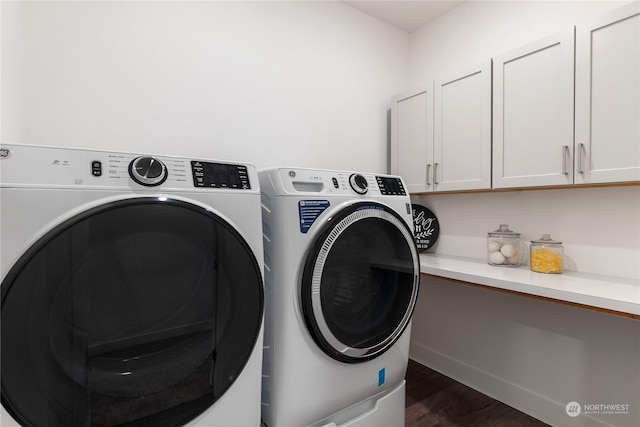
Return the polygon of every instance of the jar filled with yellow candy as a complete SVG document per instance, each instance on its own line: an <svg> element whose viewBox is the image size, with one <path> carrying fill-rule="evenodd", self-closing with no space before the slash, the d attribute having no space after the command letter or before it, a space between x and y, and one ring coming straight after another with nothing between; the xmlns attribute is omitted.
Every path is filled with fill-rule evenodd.
<svg viewBox="0 0 640 427"><path fill-rule="evenodd" d="M540 239L531 241L530 250L530 269L535 272L544 273L554 273L558 274L563 272L563 249L562 242L553 240L549 234L543 234Z"/></svg>

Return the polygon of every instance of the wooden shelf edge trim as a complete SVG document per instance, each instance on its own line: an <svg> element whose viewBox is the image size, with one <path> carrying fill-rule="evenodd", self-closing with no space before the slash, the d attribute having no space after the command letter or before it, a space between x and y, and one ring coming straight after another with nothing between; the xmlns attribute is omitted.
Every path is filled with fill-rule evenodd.
<svg viewBox="0 0 640 427"><path fill-rule="evenodd" d="M609 183L593 184L578 184L555 186L527 187L499 188L467 190L420 192L411 192L410 195L416 196L429 195L462 194L485 193L495 193L510 192L529 191L552 190L575 189L593 188L614 187L630 187L640 186L640 182L635 181L633 182Z"/></svg>
<svg viewBox="0 0 640 427"><path fill-rule="evenodd" d="M640 315L629 313L598 307L547 297L512 290L471 282L446 277L427 273L422 273L420 275L432 277L461 284L487 289L492 291L496 291L528 298L550 302L574 307L598 312L610 315L627 318L640 321Z"/></svg>

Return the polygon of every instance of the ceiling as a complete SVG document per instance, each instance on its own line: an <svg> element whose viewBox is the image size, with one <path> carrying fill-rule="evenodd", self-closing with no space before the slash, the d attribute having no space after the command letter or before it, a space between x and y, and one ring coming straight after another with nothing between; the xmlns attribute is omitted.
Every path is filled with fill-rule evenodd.
<svg viewBox="0 0 640 427"><path fill-rule="evenodd" d="M356 0L343 2L361 11L407 32L413 32L427 23L463 3L465 1L439 1L425 0L419 1L390 0L382 1Z"/></svg>

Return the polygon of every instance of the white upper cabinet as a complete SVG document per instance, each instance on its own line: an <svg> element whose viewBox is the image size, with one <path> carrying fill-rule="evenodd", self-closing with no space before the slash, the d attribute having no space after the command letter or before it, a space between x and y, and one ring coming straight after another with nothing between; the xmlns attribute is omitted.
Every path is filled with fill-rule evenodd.
<svg viewBox="0 0 640 427"><path fill-rule="evenodd" d="M494 58L493 103L493 188L564 185L573 183L573 115L574 33L572 29L521 47Z"/></svg>
<svg viewBox="0 0 640 427"><path fill-rule="evenodd" d="M391 134L390 167L391 173L402 176L405 182L408 192L413 193L432 191L432 184L431 177L433 162L433 91L430 86L398 95L393 97L391 103Z"/></svg>
<svg viewBox="0 0 640 427"><path fill-rule="evenodd" d="M640 3L636 2L576 27L576 52L575 171L575 183L599 183L629 181L640 181Z"/></svg>
<svg viewBox="0 0 640 427"><path fill-rule="evenodd" d="M435 82L433 89L425 88L403 93L392 98L391 119L391 173L401 175L405 181L409 192L414 193L484 189L491 189L491 60L473 67L447 76Z"/></svg>
<svg viewBox="0 0 640 427"><path fill-rule="evenodd" d="M392 97L391 132L391 172L403 176L410 193L556 186L640 181L640 2L635 2L585 23L497 56L477 66L435 81L432 86Z"/></svg>
<svg viewBox="0 0 640 427"><path fill-rule="evenodd" d="M485 189L491 189L491 59L479 65L448 76L435 82L434 93L435 98L434 113L434 157L432 169L433 191L447 191Z"/></svg>

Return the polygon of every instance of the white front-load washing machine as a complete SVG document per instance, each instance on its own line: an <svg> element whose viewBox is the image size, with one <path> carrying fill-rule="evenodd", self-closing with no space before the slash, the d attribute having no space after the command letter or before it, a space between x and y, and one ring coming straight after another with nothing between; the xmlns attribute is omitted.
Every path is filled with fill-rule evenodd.
<svg viewBox="0 0 640 427"><path fill-rule="evenodd" d="M294 168L275 168L258 172L262 194L265 259L265 341L263 375L263 421L269 427L332 426L404 426L405 376L408 361L411 316L415 305L419 284L419 260L413 234L411 203L401 178L396 176Z"/></svg>
<svg viewBox="0 0 640 427"><path fill-rule="evenodd" d="M260 426L260 408L263 323L263 254L259 181L252 164L111 152L4 144L0 148L1 258L1 342L2 426L68 427L103 426Z"/></svg>

